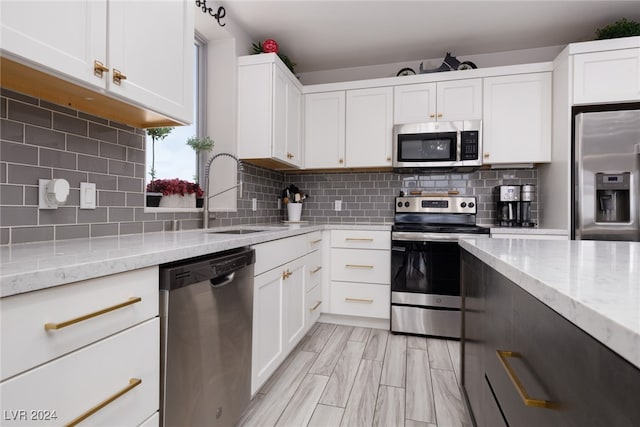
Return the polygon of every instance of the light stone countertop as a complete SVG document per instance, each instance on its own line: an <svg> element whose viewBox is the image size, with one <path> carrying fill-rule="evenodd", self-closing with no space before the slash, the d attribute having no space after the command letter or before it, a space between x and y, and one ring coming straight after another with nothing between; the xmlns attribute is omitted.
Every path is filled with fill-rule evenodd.
<svg viewBox="0 0 640 427"><path fill-rule="evenodd" d="M534 227L497 227L493 226L489 229L491 234L511 235L555 235L568 236L568 231L565 229L536 228Z"/></svg>
<svg viewBox="0 0 640 427"><path fill-rule="evenodd" d="M640 369L640 242L576 241L508 239L466 239L459 242L462 247L517 284L522 288Z"/></svg>
<svg viewBox="0 0 640 427"><path fill-rule="evenodd" d="M255 225L243 225L183 231L150 233L119 236L29 243L4 246L0 247L0 298L79 281L222 251L325 229L342 229L391 231L391 225L377 224L306 224L284 225L277 224ZM238 228L268 230L263 232L240 235L228 234L211 234L207 232L234 229Z"/></svg>

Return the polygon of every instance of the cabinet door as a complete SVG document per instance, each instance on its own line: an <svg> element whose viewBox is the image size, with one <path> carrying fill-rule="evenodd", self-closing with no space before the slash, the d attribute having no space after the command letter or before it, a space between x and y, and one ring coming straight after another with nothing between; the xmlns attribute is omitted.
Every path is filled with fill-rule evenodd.
<svg viewBox="0 0 640 427"><path fill-rule="evenodd" d="M551 73L534 73L518 75L484 78L483 127L483 163L488 164L531 163L549 162L551 150Z"/></svg>
<svg viewBox="0 0 640 427"><path fill-rule="evenodd" d="M583 104L628 101L640 101L640 48L636 48L574 55L574 104Z"/></svg>
<svg viewBox="0 0 640 427"><path fill-rule="evenodd" d="M244 159L271 158L272 122L274 104L272 91L273 79L273 64L265 63L238 67L238 111L237 144L238 156Z"/></svg>
<svg viewBox="0 0 640 427"><path fill-rule="evenodd" d="M193 91L194 19L194 8L192 2L182 1L171 1L155 2L151 8L147 2L130 1L110 1L109 6L108 33L108 54L110 71L108 91L122 98L134 100L141 105L162 113L185 123L191 123L193 119ZM114 79L116 69L127 77L118 84Z"/></svg>
<svg viewBox="0 0 640 427"><path fill-rule="evenodd" d="M368 167L391 166L392 137L393 127L393 89L389 87L353 90L346 91L346 167Z"/></svg>
<svg viewBox="0 0 640 427"><path fill-rule="evenodd" d="M269 157L273 156L274 158L287 161L287 149L288 123L287 110L289 86L287 79L283 72L279 70L276 66L272 65L273 69L273 108L272 127L271 152Z"/></svg>
<svg viewBox="0 0 640 427"><path fill-rule="evenodd" d="M437 83L437 107L436 116L438 121L478 120L482 119L482 79L469 79L465 80L440 82Z"/></svg>
<svg viewBox="0 0 640 427"><path fill-rule="evenodd" d="M285 157L287 162L298 167L302 166L302 152L301 148L302 142L301 132L302 126L301 127L302 96L301 91L292 83L288 81L287 90L286 135L286 150Z"/></svg>
<svg viewBox="0 0 640 427"><path fill-rule="evenodd" d="M282 334L283 326L282 270L277 268L255 277L254 286L253 325L252 348L252 394L256 392L259 388L275 370L283 358L284 352L283 338Z"/></svg>
<svg viewBox="0 0 640 427"><path fill-rule="evenodd" d="M394 87L394 115L393 120L394 124L414 123L435 121L436 103L436 83L421 83L423 84L404 85Z"/></svg>
<svg viewBox="0 0 640 427"><path fill-rule="evenodd" d="M97 88L104 89L109 72L102 77L94 75L94 60L100 61L107 67L107 0L79 0L71 2L53 2L3 1L0 13L2 49L23 62L34 63L58 73L75 78Z"/></svg>
<svg viewBox="0 0 640 427"><path fill-rule="evenodd" d="M287 265L285 268L287 274L283 278L282 285L283 291L283 324L284 328L283 332L285 349L286 353L293 349L304 334L305 318L305 278L306 280L305 256Z"/></svg>
<svg viewBox="0 0 640 427"><path fill-rule="evenodd" d="M305 136L304 140L305 148L305 168L341 168L345 166L345 91L305 94Z"/></svg>

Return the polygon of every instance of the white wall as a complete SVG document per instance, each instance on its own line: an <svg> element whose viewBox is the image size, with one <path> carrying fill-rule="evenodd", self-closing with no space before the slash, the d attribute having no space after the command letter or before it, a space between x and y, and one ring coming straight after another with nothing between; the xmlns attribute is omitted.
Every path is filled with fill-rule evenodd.
<svg viewBox="0 0 640 427"><path fill-rule="evenodd" d="M444 58L436 58L428 60L418 60L398 63L337 69L303 73L297 73L298 78L304 85L329 83L377 78L394 77L400 69L407 67L411 68L418 74L421 61L424 69L430 69L440 67ZM457 57L458 61L471 61L480 68L552 61L562 50L564 46L552 46L547 47L478 55L469 55Z"/></svg>

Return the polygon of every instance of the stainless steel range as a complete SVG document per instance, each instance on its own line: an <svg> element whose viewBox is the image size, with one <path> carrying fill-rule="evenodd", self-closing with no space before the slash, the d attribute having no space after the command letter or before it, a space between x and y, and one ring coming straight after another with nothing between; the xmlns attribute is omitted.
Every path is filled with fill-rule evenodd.
<svg viewBox="0 0 640 427"><path fill-rule="evenodd" d="M460 250L458 244L460 238L469 237L478 238L489 237L489 228L476 226L477 202L474 196L438 196L424 196L396 197L394 223L392 231L391 282L391 332L398 333L455 338L459 338L461 330L460 263Z"/></svg>

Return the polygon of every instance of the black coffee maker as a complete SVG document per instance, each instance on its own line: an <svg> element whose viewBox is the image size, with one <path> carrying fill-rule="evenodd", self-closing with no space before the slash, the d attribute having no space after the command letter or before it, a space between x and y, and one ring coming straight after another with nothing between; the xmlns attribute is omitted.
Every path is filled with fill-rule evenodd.
<svg viewBox="0 0 640 427"><path fill-rule="evenodd" d="M516 227L520 225L521 217L521 206L520 201L521 185L502 185L495 188L497 203L497 216L498 226L505 227Z"/></svg>

